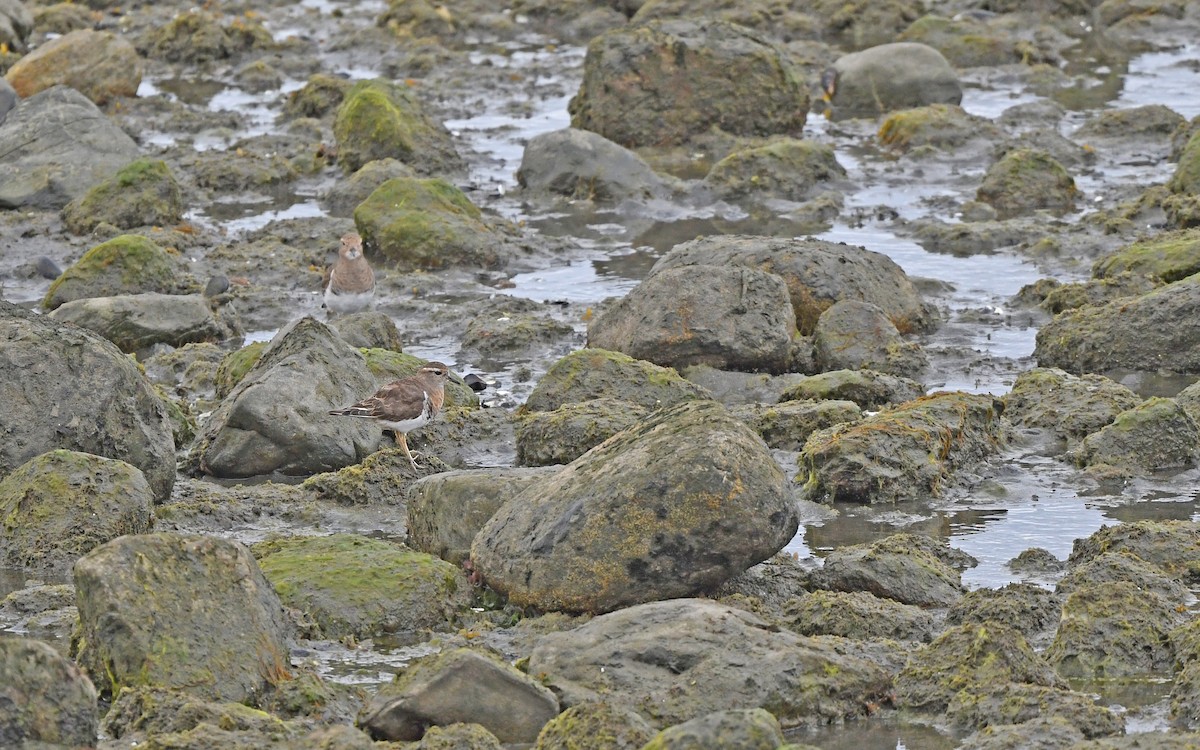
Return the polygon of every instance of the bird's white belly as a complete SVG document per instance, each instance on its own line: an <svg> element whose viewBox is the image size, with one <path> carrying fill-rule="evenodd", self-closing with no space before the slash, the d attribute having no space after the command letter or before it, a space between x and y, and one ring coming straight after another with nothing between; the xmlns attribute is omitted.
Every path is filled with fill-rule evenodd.
<svg viewBox="0 0 1200 750"><path fill-rule="evenodd" d="M376 422L383 428L393 430L404 433L414 430L426 424L430 420L425 412L420 415L408 420L393 421L376 418Z"/></svg>
<svg viewBox="0 0 1200 750"><path fill-rule="evenodd" d="M369 307L373 300L373 291L357 293L335 293L330 289L326 289L324 296L324 301L327 308L335 313L347 313L360 311Z"/></svg>

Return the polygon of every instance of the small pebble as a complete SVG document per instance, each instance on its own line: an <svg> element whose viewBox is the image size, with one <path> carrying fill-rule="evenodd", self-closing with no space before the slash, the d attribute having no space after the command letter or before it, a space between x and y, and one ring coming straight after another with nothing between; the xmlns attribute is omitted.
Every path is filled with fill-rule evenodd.
<svg viewBox="0 0 1200 750"><path fill-rule="evenodd" d="M57 279L62 274L62 270L55 261L45 256L40 256L35 262L35 267L38 274L44 278L51 280Z"/></svg>
<svg viewBox="0 0 1200 750"><path fill-rule="evenodd" d="M214 297L225 292L230 288L230 280L225 275L214 275L208 282L203 293L205 297Z"/></svg>
<svg viewBox="0 0 1200 750"><path fill-rule="evenodd" d="M474 391L478 392L484 390L488 387L488 383L479 376L473 373L463 376L463 382Z"/></svg>

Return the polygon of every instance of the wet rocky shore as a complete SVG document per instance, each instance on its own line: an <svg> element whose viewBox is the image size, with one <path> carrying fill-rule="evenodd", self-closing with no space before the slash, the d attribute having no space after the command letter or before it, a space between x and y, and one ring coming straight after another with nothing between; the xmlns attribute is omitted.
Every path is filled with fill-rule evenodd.
<svg viewBox="0 0 1200 750"><path fill-rule="evenodd" d="M1111 748L1200 746L1200 662L1194 609L1200 539L1193 498L1200 462L1200 341L1192 324L1200 295L1200 107L1167 85L1135 90L1134 62L1163 54L1177 61L1155 81L1192 81L1200 72L1200 6L1184 1L743 3L616 0L461 2L64 3L0 0L0 552L0 745L20 747L285 748ZM948 518L1036 509L1042 486L1097 500L1105 522L1052 537L982 561L947 532ZM441 413L408 436L418 468L376 423L329 416L434 358L452 365ZM325 270L346 233L360 234L377 283L369 310L336 314L323 308Z"/></svg>

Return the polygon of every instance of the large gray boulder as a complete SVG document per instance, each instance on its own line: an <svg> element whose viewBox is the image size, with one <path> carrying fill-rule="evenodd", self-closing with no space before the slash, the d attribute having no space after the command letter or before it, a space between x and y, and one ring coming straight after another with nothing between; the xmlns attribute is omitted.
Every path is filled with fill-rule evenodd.
<svg viewBox="0 0 1200 750"><path fill-rule="evenodd" d="M60 209L74 198L82 196L95 184L115 173L139 155L136 143L82 94L65 86L55 86L20 101L0 126L0 208Z"/></svg>
<svg viewBox="0 0 1200 750"><path fill-rule="evenodd" d="M554 363L537 384L523 407L523 411L553 411L565 405L601 398L610 398L636 404L651 409L659 408L690 400L712 398L708 390L681 377L674 369L634 358L626 354L595 348L586 348L572 352Z"/></svg>
<svg viewBox="0 0 1200 750"><path fill-rule="evenodd" d="M168 499L176 477L175 448L167 407L134 361L94 333L32 313L0 300L0 404L0 476L35 457L59 447L125 461L141 470L157 501Z"/></svg>
<svg viewBox="0 0 1200 750"><path fill-rule="evenodd" d="M486 653L460 647L422 660L409 666L374 696L359 718L359 724L377 740L410 741L420 739L427 727L463 723L480 724L504 743L531 743L536 740L541 728L559 713L559 704L553 693L531 676Z"/></svg>
<svg viewBox="0 0 1200 750"><path fill-rule="evenodd" d="M826 86L827 94L832 84L832 116L836 119L876 116L889 111L940 103L958 105L962 98L962 89L955 72L943 55L934 48L921 43L901 42L880 45L837 58L825 80L833 79L833 83Z"/></svg>
<svg viewBox="0 0 1200 750"><path fill-rule="evenodd" d="M594 132L572 128L566 128L534 136L527 144L515 178L522 189L530 193L543 193L603 203L619 202L626 199L641 200L667 197L671 190L667 180L657 174L640 156Z"/></svg>
<svg viewBox="0 0 1200 750"><path fill-rule="evenodd" d="M67 450L55 450L33 459L0 480L0 517L6 520L0 527L0 563L42 575L62 576L68 573L79 557L101 544L124 534L147 532L152 524L153 494L141 471L125 462Z"/></svg>
<svg viewBox="0 0 1200 750"><path fill-rule="evenodd" d="M855 423L839 425L812 434L799 457L801 469L796 481L803 483L810 499L821 501L880 503L927 499L938 495L948 485L977 471L982 461L998 452L1004 435L997 411L998 405L990 396L957 392L942 392L920 398Z"/></svg>
<svg viewBox="0 0 1200 750"><path fill-rule="evenodd" d="M937 321L933 308L927 304L900 266L885 255L858 246L813 239L728 235L702 237L677 245L657 261L651 270L652 275L676 267L694 265L725 266L746 266L776 274L784 279L789 291L798 329L802 334L811 335L821 314L840 299L856 299L876 304L901 333L926 332L936 327Z"/></svg>
<svg viewBox="0 0 1200 750"><path fill-rule="evenodd" d="M250 370L211 416L191 453L199 471L218 477L244 477L269 474L306 475L328 471L357 463L377 448L383 435L380 426L370 421L329 416L329 410L346 406L372 394L378 388L366 365L364 357L316 319L306 316L279 331Z"/></svg>
<svg viewBox="0 0 1200 750"><path fill-rule="evenodd" d="M825 724L864 714L869 704L885 699L891 683L883 669L866 659L848 654L834 645L835 640L804 637L772 625L750 613L707 600L679 599L632 606L594 619L576 629L544 636L529 654L528 671L543 675L567 706L602 699L632 708L658 729L721 710L768 707L784 727Z"/></svg>
<svg viewBox="0 0 1200 750"><path fill-rule="evenodd" d="M1043 326L1037 333L1034 355L1041 367L1058 367L1071 373L1104 372L1119 368L1146 371L1168 370L1179 373L1200 373L1200 328L1179 323L1195 319L1200 313L1200 276L1191 276L1134 298L1118 299L1106 304L1065 311Z"/></svg>
<svg viewBox="0 0 1200 750"><path fill-rule="evenodd" d="M588 330L588 346L623 352L634 357L678 369L692 365L706 365L722 369L779 373L788 370L792 357L792 341L796 333L795 318L785 281L777 275L746 267L693 265L667 269L652 275L592 320Z"/></svg>
<svg viewBox="0 0 1200 750"><path fill-rule="evenodd" d="M165 344L176 348L192 343L219 343L241 335L236 313L231 305L218 305L211 299L198 294L175 295L148 293L72 300L61 305L48 315L53 319L71 323L93 331L111 341L123 351L131 353L146 349L156 344Z"/></svg>
<svg viewBox="0 0 1200 750"><path fill-rule="evenodd" d="M504 504L477 535L472 547L473 566L493 588L507 595L511 604L550 610L604 612L637 603L696 594L711 589L779 551L797 531L798 513L781 471L761 438L714 401L695 401L663 409L582 456L550 479L537 483Z"/></svg>
<svg viewBox="0 0 1200 750"><path fill-rule="evenodd" d="M714 128L739 136L799 135L806 121L809 94L801 72L777 46L750 29L722 21L703 19L656 20L615 29L594 38L588 47L580 89L569 105L572 127L594 131L625 147L679 145Z"/></svg>
<svg viewBox="0 0 1200 750"><path fill-rule="evenodd" d="M819 371L868 369L909 378L918 378L928 365L927 358L918 344L904 340L895 326L877 305L859 300L844 299L837 302L820 315L814 333L814 358Z"/></svg>
<svg viewBox="0 0 1200 750"><path fill-rule="evenodd" d="M48 644L41 641L6 634L0 641L0 707L0 745L11 748L64 747L94 747L98 733L99 716L96 690L84 672L74 663Z"/></svg>
<svg viewBox="0 0 1200 750"><path fill-rule="evenodd" d="M414 548L457 564L469 558L471 545L477 533L503 504L532 485L545 480L557 473L559 466L543 468L499 468L475 469L441 472L423 477L409 486L406 494L408 542Z"/></svg>
<svg viewBox="0 0 1200 750"><path fill-rule="evenodd" d="M964 590L959 572L920 542L919 538L909 534L899 533L871 543L845 546L829 552L822 567L813 572L811 579L813 587L844 592L866 592L878 597L916 606L929 607L949 606L962 597Z"/></svg>
<svg viewBox="0 0 1200 750"><path fill-rule="evenodd" d="M211 700L248 701L288 674L292 628L279 599L248 550L240 544L213 537L158 533L123 536L99 547L79 560L74 570L80 626L73 643L76 660L93 676L101 693L110 695L123 686L151 686L174 687Z"/></svg>
<svg viewBox="0 0 1200 750"><path fill-rule="evenodd" d="M1138 405L1142 399L1127 387L1101 375L1087 374L1076 376L1058 368L1039 367L1021 373L1004 399L1006 407L1003 416L1013 424L1022 427L1047 429L1063 439L1077 440L1112 422L1119 414Z"/></svg>

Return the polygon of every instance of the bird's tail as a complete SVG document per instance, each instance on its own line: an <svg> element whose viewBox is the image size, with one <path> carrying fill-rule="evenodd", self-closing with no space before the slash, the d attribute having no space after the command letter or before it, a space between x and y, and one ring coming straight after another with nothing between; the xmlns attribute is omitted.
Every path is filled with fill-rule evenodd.
<svg viewBox="0 0 1200 750"><path fill-rule="evenodd" d="M346 416L368 418L372 416L369 410L362 407L349 407L341 409L333 410L328 411L329 415L340 416Z"/></svg>

